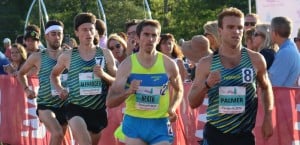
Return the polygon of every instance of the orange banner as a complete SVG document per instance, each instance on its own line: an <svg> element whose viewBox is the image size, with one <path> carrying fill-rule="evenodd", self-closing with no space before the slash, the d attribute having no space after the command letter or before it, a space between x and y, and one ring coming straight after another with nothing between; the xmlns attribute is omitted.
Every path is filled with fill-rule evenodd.
<svg viewBox="0 0 300 145"><path fill-rule="evenodd" d="M25 94L21 86L18 82L16 78L4 75L0 75L0 142L7 143L13 145L49 145L50 134L46 129L43 123L40 122L36 114L36 100L27 99ZM262 138L261 131L263 112L261 101L259 101L259 110L258 110L256 126L254 130L257 145L296 145L300 144L299 138L300 123L298 122L300 119L300 114L298 113L300 109L300 89L290 88L273 88L275 97L275 108L272 115L274 126L274 134L267 142ZM191 85L187 82L184 86L184 98L182 103L177 111L178 115L178 120L172 124L174 133L175 134L174 145L198 145L198 143L203 137L203 128L206 121L206 110L208 102L206 97L202 106L196 109L190 109L187 97L188 91ZM108 114L108 126L103 131L99 145L124 145L113 137L113 133L122 121L124 104L119 107L107 110ZM66 135L64 144L69 145L75 145L75 142L69 129ZM38 78L29 78L31 89L38 90ZM259 100L261 99L259 94Z"/></svg>

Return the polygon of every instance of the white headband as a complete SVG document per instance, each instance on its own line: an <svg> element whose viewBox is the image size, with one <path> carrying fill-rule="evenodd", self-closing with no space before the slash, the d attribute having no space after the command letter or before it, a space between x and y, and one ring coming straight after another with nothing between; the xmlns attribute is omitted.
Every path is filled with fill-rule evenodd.
<svg viewBox="0 0 300 145"><path fill-rule="evenodd" d="M58 25L53 25L49 27L45 30L45 34L47 34L51 31L55 30L59 31L63 31L63 27Z"/></svg>

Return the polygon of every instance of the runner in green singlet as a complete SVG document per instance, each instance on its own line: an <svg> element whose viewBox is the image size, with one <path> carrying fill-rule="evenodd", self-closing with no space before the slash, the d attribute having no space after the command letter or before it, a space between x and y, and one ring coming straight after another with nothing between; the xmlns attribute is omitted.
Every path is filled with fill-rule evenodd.
<svg viewBox="0 0 300 145"><path fill-rule="evenodd" d="M207 122L204 129L204 136L203 145L255 145L255 139L252 131L255 125L257 106L257 82L262 92L262 98L265 114L262 129L262 134L267 140L273 133L271 114L273 107L273 94L271 85L267 74L266 63L262 55L258 53L242 47L241 43L242 39L244 24L244 15L238 8L226 8L218 15L218 31L222 40L220 48L213 54L201 59L197 65L196 76L188 95L190 105L192 108L196 108L202 104L207 93L208 95Z"/></svg>

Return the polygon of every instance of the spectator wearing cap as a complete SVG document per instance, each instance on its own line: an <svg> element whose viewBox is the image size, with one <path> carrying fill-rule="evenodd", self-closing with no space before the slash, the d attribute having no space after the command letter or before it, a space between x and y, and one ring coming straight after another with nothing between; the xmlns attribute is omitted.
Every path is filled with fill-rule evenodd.
<svg viewBox="0 0 300 145"><path fill-rule="evenodd" d="M11 40L8 38L4 38L3 43L5 52L5 56L10 60L11 60Z"/></svg>
<svg viewBox="0 0 300 145"><path fill-rule="evenodd" d="M26 32L24 36L24 38L26 46L26 50L28 54L28 56L33 52L37 52L39 50L40 40L39 42L40 38L40 28L38 26L34 25L28 25L25 30Z"/></svg>
<svg viewBox="0 0 300 145"><path fill-rule="evenodd" d="M299 52L300 52L300 27L298 30L297 37L294 38L294 41L297 47Z"/></svg>

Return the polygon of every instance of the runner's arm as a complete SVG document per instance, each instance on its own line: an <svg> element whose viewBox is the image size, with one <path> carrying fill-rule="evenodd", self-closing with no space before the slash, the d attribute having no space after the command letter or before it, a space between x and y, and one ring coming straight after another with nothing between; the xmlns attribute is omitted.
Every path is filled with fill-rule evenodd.
<svg viewBox="0 0 300 145"><path fill-rule="evenodd" d="M125 89L125 87L128 77L130 73L131 67L130 57L129 57L123 61L120 65L117 72L115 81L112 84L109 90L106 101L106 106L112 108L112 107L116 107L122 103L127 99L129 95L135 93L135 90L137 86L132 86L133 84L127 89Z"/></svg>

